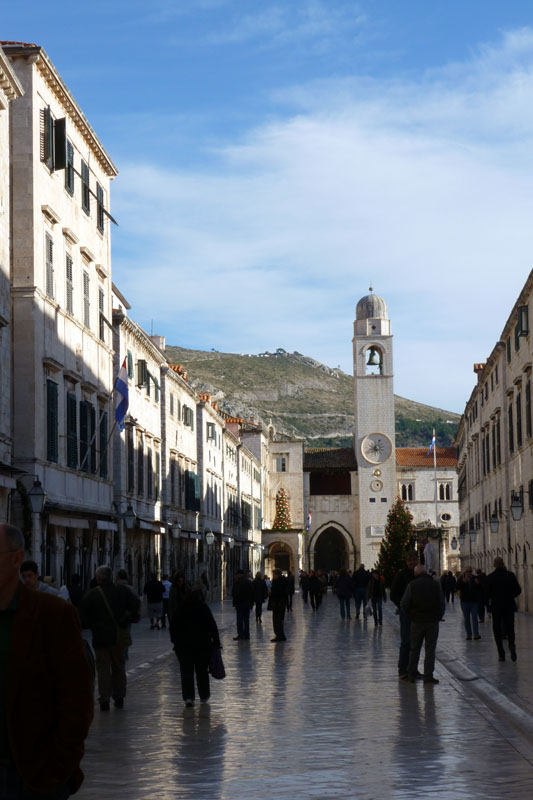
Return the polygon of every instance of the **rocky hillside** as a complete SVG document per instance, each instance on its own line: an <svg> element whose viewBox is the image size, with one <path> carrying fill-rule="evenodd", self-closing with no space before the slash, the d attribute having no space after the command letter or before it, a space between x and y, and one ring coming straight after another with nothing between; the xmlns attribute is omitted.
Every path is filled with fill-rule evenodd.
<svg viewBox="0 0 533 800"><path fill-rule="evenodd" d="M198 391L208 391L226 412L249 419L261 419L265 422L272 421L278 430L304 437L309 447L350 446L353 428L353 398L352 377L338 369L333 369L297 352L289 353L281 349L271 353L248 355L190 350L167 344L166 355L172 363L182 364L187 371L190 383ZM459 420L459 415L395 396L397 446L430 446L432 427L436 428L438 446L451 445Z"/></svg>

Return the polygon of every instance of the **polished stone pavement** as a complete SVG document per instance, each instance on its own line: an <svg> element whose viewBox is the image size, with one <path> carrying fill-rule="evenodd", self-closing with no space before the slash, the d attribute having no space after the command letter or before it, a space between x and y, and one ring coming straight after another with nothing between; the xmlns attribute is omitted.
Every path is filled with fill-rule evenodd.
<svg viewBox="0 0 533 800"><path fill-rule="evenodd" d="M223 800L338 798L471 798L533 798L533 744L528 732L533 706L532 673L533 619L521 615L518 620L518 663L499 664L488 622L481 626L482 641L465 642L459 608L451 606L441 627L436 674L442 682L437 686L412 685L397 680L398 625L389 601L381 629L354 619L341 621L336 597L329 595L317 615L296 594L293 614L288 616L286 643L271 644L271 615L265 611L263 625L257 628L252 618L252 640L234 642L234 614L230 604L212 606L222 634L227 677L223 682L213 681L210 705L183 708L177 663L170 651L167 631L149 632L145 619L137 627L129 664L130 684L125 709L102 714L97 707L82 766L87 778L77 797L81 800L160 798Z"/></svg>

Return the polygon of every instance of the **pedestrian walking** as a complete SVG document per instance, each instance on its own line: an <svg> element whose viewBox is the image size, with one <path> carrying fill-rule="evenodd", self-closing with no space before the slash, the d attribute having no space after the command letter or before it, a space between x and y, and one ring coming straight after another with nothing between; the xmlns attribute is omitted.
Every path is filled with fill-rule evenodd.
<svg viewBox="0 0 533 800"><path fill-rule="evenodd" d="M272 586L269 597L268 606L268 610L271 610L273 614L273 621L274 637L270 642L278 642L286 640L283 623L287 604L287 598L288 594L287 581L283 576L281 570L274 568L273 573Z"/></svg>
<svg viewBox="0 0 533 800"><path fill-rule="evenodd" d="M312 570L309 574L309 591L311 606L313 611L317 611L320 606L322 598L322 586L320 581L316 573Z"/></svg>
<svg viewBox="0 0 533 800"><path fill-rule="evenodd" d="M97 567L96 576L97 586L86 594L80 603L80 613L83 627L92 630L92 642L95 655L100 707L101 711L109 711L111 696L117 709L123 708L127 685L125 668L126 650L132 642L128 624L140 621L140 601L131 588L113 583L111 567L105 565Z"/></svg>
<svg viewBox="0 0 533 800"><path fill-rule="evenodd" d="M143 593L147 598L147 606L148 616L150 620L150 630L160 629L162 625L163 607L163 599L165 592L165 587L163 583L157 579L156 573L152 573L150 579L144 586Z"/></svg>
<svg viewBox="0 0 533 800"><path fill-rule="evenodd" d="M360 619L361 604L363 607L363 612L365 604L367 587L370 579L370 573L366 571L364 564L360 564L359 568L355 570L352 576L352 589L355 602L356 619Z"/></svg>
<svg viewBox="0 0 533 800"><path fill-rule="evenodd" d="M56 596L58 596L58 591L48 583L40 580L38 567L35 561L30 560L26 560L21 564L20 571L20 575L23 582L28 589L38 591Z"/></svg>
<svg viewBox="0 0 533 800"><path fill-rule="evenodd" d="M252 583L244 574L243 570L237 570L236 577L232 591L232 595L233 605L236 610L237 634L233 640L249 640L250 636L249 631L249 617L251 609L254 603L254 596Z"/></svg>
<svg viewBox="0 0 533 800"><path fill-rule="evenodd" d="M309 588L309 574L302 571L300 574L300 585L302 593L302 597L304 604L308 604Z"/></svg>
<svg viewBox="0 0 533 800"><path fill-rule="evenodd" d="M287 581L287 610L292 612L293 598L295 591L295 578L293 573L289 569L286 581Z"/></svg>
<svg viewBox="0 0 533 800"><path fill-rule="evenodd" d="M398 571L393 580L390 592L390 599L397 607L399 613L400 627L400 643L398 665L398 677L406 681L410 650L410 616L401 610L401 601L408 585L415 578L414 570L418 562L418 554L414 549L406 553L406 566Z"/></svg>
<svg viewBox="0 0 533 800"><path fill-rule="evenodd" d="M448 572L444 572L441 578L441 588L443 592L445 599L446 603L450 603L450 600L453 605L454 601L455 593L457 589L457 583L456 579L451 571L446 571Z"/></svg>
<svg viewBox="0 0 533 800"><path fill-rule="evenodd" d="M478 623L478 603L482 597L483 589L480 580L473 573L472 567L467 566L463 574L457 582L457 587L460 597L461 607L463 615L467 641L480 639Z"/></svg>
<svg viewBox="0 0 533 800"><path fill-rule="evenodd" d="M340 615L342 619L346 618L351 619L351 607L352 586L350 577L348 574L346 569L341 569L336 582L336 593L339 600Z"/></svg>
<svg viewBox="0 0 533 800"><path fill-rule="evenodd" d="M370 580L367 587L366 600L371 603L375 626L383 624L383 612L382 610L383 604L387 599L385 586L381 578L377 569L372 570Z"/></svg>
<svg viewBox="0 0 533 800"><path fill-rule="evenodd" d="M84 750L84 743L92 720L94 704L90 674L77 613L73 605L45 592L30 590L20 580L20 568L24 561L25 536L15 526L0 523L0 614L1 624L0 673L2 680L0 754L0 796L6 800L41 797L50 800L63 800L77 791L83 781L80 765Z"/></svg>
<svg viewBox="0 0 533 800"><path fill-rule="evenodd" d="M517 610L515 598L521 594L521 588L514 573L506 569L504 562L501 557L496 557L494 561L495 570L486 577L486 595L488 602L488 607L492 616L493 633L497 648L500 661L505 661L505 651L503 645L503 636L507 637L512 662L517 660L514 623L514 615Z"/></svg>
<svg viewBox="0 0 533 800"><path fill-rule="evenodd" d="M169 624L174 614L178 612L184 600L186 594L190 589L183 573L177 571L173 576L169 593L169 606L168 610Z"/></svg>
<svg viewBox="0 0 533 800"><path fill-rule="evenodd" d="M165 589L165 591L162 597L162 607L161 624L162 628L166 628L166 621L168 620L168 616L169 600L170 590L172 585L167 574L163 574L161 581Z"/></svg>
<svg viewBox="0 0 533 800"><path fill-rule="evenodd" d="M400 604L401 609L410 619L410 650L408 666L408 681L414 683L418 675L418 665L422 643L425 650L423 680L425 684L438 684L439 680L433 676L436 646L439 630L439 623L445 611L445 602L439 582L431 577L423 565L417 565L414 569L414 579L408 583Z"/></svg>
<svg viewBox="0 0 533 800"><path fill-rule="evenodd" d="M487 575L483 571L483 569L476 569L475 578L478 580L481 587L480 595L478 601L478 619L480 623L484 623L485 619L486 603L486 583Z"/></svg>
<svg viewBox="0 0 533 800"><path fill-rule="evenodd" d="M169 626L171 639L180 667L182 696L187 708L195 705L195 678L201 704L207 703L210 697L209 665L213 648L221 646L218 628L211 611L205 601L204 592L198 589L186 590L178 610L171 617Z"/></svg>
<svg viewBox="0 0 533 800"><path fill-rule="evenodd" d="M267 585L260 572L257 572L253 582L253 593L255 608L255 613L256 623L262 624L262 610L264 601L268 598L268 590Z"/></svg>

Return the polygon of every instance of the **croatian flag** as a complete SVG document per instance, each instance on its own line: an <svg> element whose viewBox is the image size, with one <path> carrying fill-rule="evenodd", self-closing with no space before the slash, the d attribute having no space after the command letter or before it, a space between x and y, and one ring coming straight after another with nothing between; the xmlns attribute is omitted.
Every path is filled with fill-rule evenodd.
<svg viewBox="0 0 533 800"><path fill-rule="evenodd" d="M126 357L123 362L122 366L116 379L114 389L118 392L120 399L117 405L115 415L116 422L121 432L124 428L124 422L129 405L128 388L128 380L126 364Z"/></svg>
<svg viewBox="0 0 533 800"><path fill-rule="evenodd" d="M308 514L306 528L306 532L309 532L311 526L312 518L312 512L311 510Z"/></svg>
<svg viewBox="0 0 533 800"><path fill-rule="evenodd" d="M432 439L427 455L430 455L432 451L435 446L436 438L435 436L435 432L433 432L433 436Z"/></svg>

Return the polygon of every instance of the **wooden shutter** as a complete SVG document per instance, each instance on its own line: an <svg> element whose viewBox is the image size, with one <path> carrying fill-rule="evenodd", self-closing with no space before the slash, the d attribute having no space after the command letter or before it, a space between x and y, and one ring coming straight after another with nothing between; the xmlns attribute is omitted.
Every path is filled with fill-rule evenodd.
<svg viewBox="0 0 533 800"><path fill-rule="evenodd" d="M80 469L85 472L89 472L89 456L88 452L89 436L89 412L88 408L89 404L85 401L80 401L79 408L80 421L79 440Z"/></svg>
<svg viewBox="0 0 533 800"><path fill-rule="evenodd" d="M90 214L90 185L89 168L86 162L82 160L81 163L82 194L82 208L85 213Z"/></svg>
<svg viewBox="0 0 533 800"><path fill-rule="evenodd" d="M127 370L128 378L131 379L134 377L133 360L132 352L129 349L127 352Z"/></svg>
<svg viewBox="0 0 533 800"><path fill-rule="evenodd" d="M126 429L127 447L127 484L128 492L134 492L135 487L134 482L134 439L133 428L129 424Z"/></svg>
<svg viewBox="0 0 533 800"><path fill-rule="evenodd" d="M53 257L53 238L47 233L45 236L45 250L46 272L46 293L48 297L53 298L54 294L54 280Z"/></svg>
<svg viewBox="0 0 533 800"><path fill-rule="evenodd" d="M74 166L74 149L72 144L67 138L66 147L66 157L65 180L65 188L72 196L74 193L74 183L75 179Z"/></svg>
<svg viewBox="0 0 533 800"><path fill-rule="evenodd" d="M147 496L150 500L153 496L154 480L153 472L152 453L152 447L147 447L147 472L146 470L147 478Z"/></svg>
<svg viewBox="0 0 533 800"><path fill-rule="evenodd" d="M156 449L155 456L155 500L158 501L160 494L160 452Z"/></svg>
<svg viewBox="0 0 533 800"><path fill-rule="evenodd" d="M54 121L54 170L61 170L66 168L67 160L67 149L66 126L66 118L64 117Z"/></svg>
<svg viewBox="0 0 533 800"><path fill-rule="evenodd" d="M65 261L66 273L66 309L68 314L73 315L73 260L70 254L67 252Z"/></svg>
<svg viewBox="0 0 533 800"><path fill-rule="evenodd" d="M99 439L99 448L100 454L99 473L100 477L107 478L108 474L107 438L108 436L108 416L107 412L100 410Z"/></svg>
<svg viewBox="0 0 533 800"><path fill-rule="evenodd" d="M90 470L92 474L96 474L97 471L96 466L96 439L95 435L96 431L96 413L95 408L92 404L88 403L89 410L90 430L90 437L89 441L90 453Z"/></svg>
<svg viewBox="0 0 533 800"><path fill-rule="evenodd" d="M90 330L90 278L88 272L84 271L83 274L83 290L84 312L84 325Z"/></svg>
<svg viewBox="0 0 533 800"><path fill-rule="evenodd" d="M56 383L47 379L47 460L57 463L58 459L58 387Z"/></svg>
<svg viewBox="0 0 533 800"><path fill-rule="evenodd" d="M77 403L75 395L71 393L67 393L67 466L76 469L78 466L78 444L77 421Z"/></svg>
<svg viewBox="0 0 533 800"><path fill-rule="evenodd" d="M98 230L102 233L104 232L104 194L102 186L97 182L97 226Z"/></svg>

